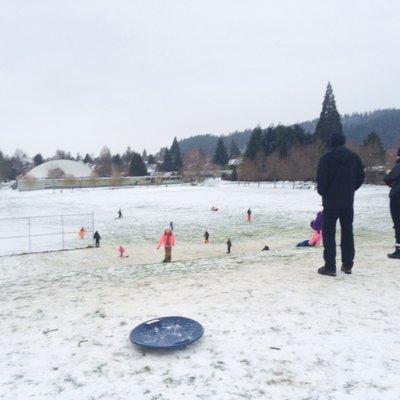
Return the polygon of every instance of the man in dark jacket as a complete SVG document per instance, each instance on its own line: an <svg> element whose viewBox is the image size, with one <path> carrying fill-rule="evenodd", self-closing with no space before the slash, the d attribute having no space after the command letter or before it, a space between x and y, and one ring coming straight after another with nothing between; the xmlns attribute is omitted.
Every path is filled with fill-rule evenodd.
<svg viewBox="0 0 400 400"><path fill-rule="evenodd" d="M354 211L353 207L355 191L359 189L363 183L365 178L363 165L360 159L355 153L344 147L345 143L345 137L341 134L332 134L330 144L332 149L321 157L318 168L317 177L317 183L318 193L322 196L324 209L323 232L324 255L325 265L317 271L323 275L336 276L336 244L335 237L337 220L339 219L341 227L341 239L342 269L345 273L350 274L353 264L355 252L354 248L353 227L353 223Z"/></svg>
<svg viewBox="0 0 400 400"><path fill-rule="evenodd" d="M400 259L400 150L399 148L397 160L395 165L386 175L384 179L385 183L391 188L389 196L390 198L390 208L392 219L394 224L396 244L395 245L395 251L387 256L390 258L395 259Z"/></svg>

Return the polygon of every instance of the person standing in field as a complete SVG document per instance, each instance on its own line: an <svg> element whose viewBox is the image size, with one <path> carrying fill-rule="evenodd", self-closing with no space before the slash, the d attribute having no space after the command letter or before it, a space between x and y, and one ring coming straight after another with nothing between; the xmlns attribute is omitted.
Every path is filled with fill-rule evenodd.
<svg viewBox="0 0 400 400"><path fill-rule="evenodd" d="M95 247L98 248L100 247L100 243L101 237L98 231L96 230L93 236L93 238L95 242Z"/></svg>
<svg viewBox="0 0 400 400"><path fill-rule="evenodd" d="M79 230L79 235L80 239L84 239L86 232L84 228L85 227L81 227L80 232Z"/></svg>
<svg viewBox="0 0 400 400"><path fill-rule="evenodd" d="M205 244L208 244L209 242L209 234L207 230L206 230L203 236L205 239Z"/></svg>
<svg viewBox="0 0 400 400"><path fill-rule="evenodd" d="M230 239L231 238L228 238L226 243L227 245L227 254L230 254L231 252L232 243Z"/></svg>
<svg viewBox="0 0 400 400"><path fill-rule="evenodd" d="M252 212L250 208L247 210L247 221L250 222L251 222Z"/></svg>
<svg viewBox="0 0 400 400"><path fill-rule="evenodd" d="M175 244L175 236L170 228L171 227L166 227L158 243L157 248L158 249L162 246L164 246L165 252L165 257L163 262L168 263L166 262L171 262L171 258L172 248Z"/></svg>
<svg viewBox="0 0 400 400"><path fill-rule="evenodd" d="M126 251L124 247L125 246L120 245L118 249L118 251L121 259L122 258L124 257L125 250Z"/></svg>
<svg viewBox="0 0 400 400"><path fill-rule="evenodd" d="M396 163L394 167L388 172L384 178L384 182L391 188L389 193L390 201L390 210L392 219L394 224L395 236L395 251L387 256L392 259L400 259L400 147L398 150Z"/></svg>
<svg viewBox="0 0 400 400"><path fill-rule="evenodd" d="M364 167L359 156L350 150L344 147L346 141L343 134L332 134L330 141L330 150L320 158L317 174L317 189L323 200L324 214L322 230L323 234L324 256L325 265L317 270L319 274L330 276L336 276L336 223L339 218L341 228L341 243L342 265L341 270L347 274L351 274L355 255L353 231L354 207L354 197L355 191L359 189L365 180Z"/></svg>
<svg viewBox="0 0 400 400"><path fill-rule="evenodd" d="M174 226L173 221L172 222L171 220L169 225L172 232L174 230Z"/></svg>
<svg viewBox="0 0 400 400"><path fill-rule="evenodd" d="M119 209L118 212L118 219L122 219L123 217L121 209Z"/></svg>

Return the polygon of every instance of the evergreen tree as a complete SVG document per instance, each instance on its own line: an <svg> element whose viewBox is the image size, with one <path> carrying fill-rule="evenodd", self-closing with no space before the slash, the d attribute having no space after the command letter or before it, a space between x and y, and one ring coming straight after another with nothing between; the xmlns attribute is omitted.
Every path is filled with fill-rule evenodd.
<svg viewBox="0 0 400 400"><path fill-rule="evenodd" d="M129 165L132 159L132 156L133 154L130 147L128 146L125 152L122 157L122 160L125 165Z"/></svg>
<svg viewBox="0 0 400 400"><path fill-rule="evenodd" d="M238 180L238 176L236 164L233 168L231 176L231 181L236 181Z"/></svg>
<svg viewBox="0 0 400 400"><path fill-rule="evenodd" d="M39 153L37 154L33 157L34 166L36 166L41 165L44 161L42 155Z"/></svg>
<svg viewBox="0 0 400 400"><path fill-rule="evenodd" d="M91 157L87 152L83 160L83 162L86 164L93 164L93 161Z"/></svg>
<svg viewBox="0 0 400 400"><path fill-rule="evenodd" d="M221 166L225 166L228 162L229 161L229 157L227 151L223 142L222 137L218 139L213 159L213 163Z"/></svg>
<svg viewBox="0 0 400 400"><path fill-rule="evenodd" d="M112 163L117 166L122 166L123 163L122 160L121 156L118 153L112 156Z"/></svg>
<svg viewBox="0 0 400 400"><path fill-rule="evenodd" d="M259 151L262 150L262 130L258 125L253 131L246 148L245 155L244 153L245 158L249 158L250 160L254 160Z"/></svg>
<svg viewBox="0 0 400 400"><path fill-rule="evenodd" d="M340 115L337 110L334 96L331 84L328 82L320 116L314 134L317 139L320 139L325 146L328 147L330 138L333 133L343 134L342 124Z"/></svg>
<svg viewBox="0 0 400 400"><path fill-rule="evenodd" d="M147 175L147 169L142 157L139 153L133 152L132 157L129 168L129 175L132 176L143 176Z"/></svg>
<svg viewBox="0 0 400 400"><path fill-rule="evenodd" d="M238 157L241 154L239 149L235 141L233 139L230 144L229 157L231 159Z"/></svg>
<svg viewBox="0 0 400 400"><path fill-rule="evenodd" d="M173 170L172 167L172 159L170 150L167 147L164 152L164 154L162 166L162 171L168 172Z"/></svg>
<svg viewBox="0 0 400 400"><path fill-rule="evenodd" d="M142 155L143 161L146 162L147 162L148 157L147 154L146 150L144 148Z"/></svg>
<svg viewBox="0 0 400 400"><path fill-rule="evenodd" d="M147 159L147 163L151 165L155 164L156 162L156 160L154 156L150 154L151 155L148 155Z"/></svg>
<svg viewBox="0 0 400 400"><path fill-rule="evenodd" d="M386 157L386 151L383 146L382 142L378 134L373 131L367 137L364 141L361 152L361 156L366 166L382 165L385 161Z"/></svg>
<svg viewBox="0 0 400 400"><path fill-rule="evenodd" d="M176 137L175 137L173 141L172 145L170 149L171 161L171 167L173 171L181 171L183 166L183 162L179 144Z"/></svg>
<svg viewBox="0 0 400 400"><path fill-rule="evenodd" d="M375 145L381 149L384 150L384 148L380 138L378 134L374 131L373 131L366 137L363 143L364 146L373 145Z"/></svg>

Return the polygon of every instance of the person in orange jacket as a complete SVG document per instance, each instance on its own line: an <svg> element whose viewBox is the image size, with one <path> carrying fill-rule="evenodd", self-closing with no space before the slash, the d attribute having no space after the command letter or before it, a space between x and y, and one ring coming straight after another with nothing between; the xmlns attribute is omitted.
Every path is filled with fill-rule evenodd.
<svg viewBox="0 0 400 400"><path fill-rule="evenodd" d="M79 230L79 235L80 239L84 239L86 232L84 228L85 227L81 227L80 232Z"/></svg>

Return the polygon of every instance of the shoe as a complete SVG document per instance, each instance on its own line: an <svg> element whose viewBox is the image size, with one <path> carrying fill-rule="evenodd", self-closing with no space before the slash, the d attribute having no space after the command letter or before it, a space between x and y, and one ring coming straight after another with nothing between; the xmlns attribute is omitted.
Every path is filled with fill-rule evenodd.
<svg viewBox="0 0 400 400"><path fill-rule="evenodd" d="M350 274L352 273L352 269L350 268L345 268L342 264L341 271L344 272L346 274Z"/></svg>
<svg viewBox="0 0 400 400"><path fill-rule="evenodd" d="M395 249L396 250L392 253L388 254L388 258L395 259L400 259L400 246L396 246Z"/></svg>
<svg viewBox="0 0 400 400"><path fill-rule="evenodd" d="M322 267L318 269L318 272L319 274L333 277L336 277L336 272L327 270L327 268L326 267Z"/></svg>

